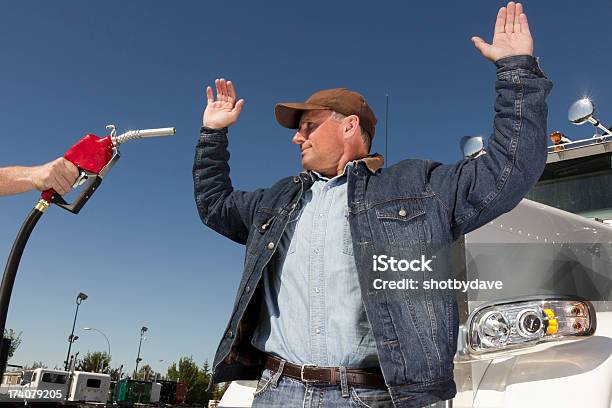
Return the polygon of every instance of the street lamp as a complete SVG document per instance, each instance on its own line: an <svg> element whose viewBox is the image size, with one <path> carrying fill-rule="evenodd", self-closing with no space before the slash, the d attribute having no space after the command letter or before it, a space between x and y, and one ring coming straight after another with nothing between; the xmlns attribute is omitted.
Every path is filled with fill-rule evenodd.
<svg viewBox="0 0 612 408"><path fill-rule="evenodd" d="M75 315L73 323L72 331L69 337L68 338L69 343L68 352L65 362L65 371L68 371L68 365L70 354L72 344L78 337L79 336L74 336L74 331L79 307L82 301L88 298L88 297L85 293L81 292L80 291L77 297L76 302L77 307L76 308Z"/></svg>
<svg viewBox="0 0 612 408"><path fill-rule="evenodd" d="M144 333L148 330L148 328L144 326L142 326L141 330L139 347L136 362L136 367L134 373L134 378L136 378L136 374L137 376L139 362L142 360L140 357L141 346L143 338Z"/></svg>
<svg viewBox="0 0 612 408"><path fill-rule="evenodd" d="M110 347L110 343L108 338L103 332L98 329L94 328L84 327L83 330L93 330L98 332L103 335L106 340L108 347L108 353L109 359L110 361L111 352Z"/></svg>

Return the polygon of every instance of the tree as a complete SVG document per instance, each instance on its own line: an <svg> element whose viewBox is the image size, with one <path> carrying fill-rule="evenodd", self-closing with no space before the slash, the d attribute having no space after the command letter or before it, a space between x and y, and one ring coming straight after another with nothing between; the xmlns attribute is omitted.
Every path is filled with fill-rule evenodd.
<svg viewBox="0 0 612 408"><path fill-rule="evenodd" d="M175 362L169 367L168 366L166 377L171 381L175 381L173 382L179 381L180 375Z"/></svg>
<svg viewBox="0 0 612 408"><path fill-rule="evenodd" d="M209 394L209 398L215 400L220 400L224 392L223 384L214 384L212 390ZM205 360L202 370L204 374L207 379L207 387L209 384L212 380L212 375L209 369L209 365L207 360Z"/></svg>
<svg viewBox="0 0 612 408"><path fill-rule="evenodd" d="M44 368L48 368L47 364L46 366L42 361L35 361L29 368L29 369ZM27 367L26 368L27 370Z"/></svg>
<svg viewBox="0 0 612 408"><path fill-rule="evenodd" d="M123 366L122 364L120 368L114 368L109 370L108 373L110 375L111 379L111 381L119 381L125 374L123 371Z"/></svg>
<svg viewBox="0 0 612 408"><path fill-rule="evenodd" d="M172 381L180 381L186 383L187 387L186 404L198 403L206 405L212 396L206 391L210 380L210 374L207 360L200 369L192 357L181 357L178 364L174 363L168 368L167 374L167 378Z"/></svg>
<svg viewBox="0 0 612 408"><path fill-rule="evenodd" d="M11 344L8 351L8 359L12 358L16 350L19 346L21 344L22 340L21 338L22 332L17 333L12 329L5 329L4 332L4 338L9 339L11 340Z"/></svg>
<svg viewBox="0 0 612 408"><path fill-rule="evenodd" d="M161 374L156 372L152 369L150 365L146 364L139 369L138 373L136 373L135 379L140 380L153 380L159 377L161 377Z"/></svg>
<svg viewBox="0 0 612 408"><path fill-rule="evenodd" d="M90 352L88 351L86 355L77 361L75 366L75 370L79 371L94 372L106 372L109 368L111 359L110 355L106 352Z"/></svg>
<svg viewBox="0 0 612 408"><path fill-rule="evenodd" d="M225 385L227 383L220 383L222 384L217 384L213 385L213 388L211 393L210 394L210 399L216 400L220 400L226 388Z"/></svg>

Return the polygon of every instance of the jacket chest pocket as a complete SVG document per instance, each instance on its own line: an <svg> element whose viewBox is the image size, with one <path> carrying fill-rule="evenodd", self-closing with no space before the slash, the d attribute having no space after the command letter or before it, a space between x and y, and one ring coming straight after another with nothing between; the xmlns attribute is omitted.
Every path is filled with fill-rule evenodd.
<svg viewBox="0 0 612 408"><path fill-rule="evenodd" d="M258 253L261 249L258 247L261 245L260 241L268 237L267 232L271 229L276 217L272 209L266 209L258 209L254 216L251 231L247 245L248 252L253 253Z"/></svg>
<svg viewBox="0 0 612 408"><path fill-rule="evenodd" d="M376 218L383 231L388 243L395 246L408 246L425 241L425 218L426 213L420 199L399 199L386 202L376 206L374 210Z"/></svg>

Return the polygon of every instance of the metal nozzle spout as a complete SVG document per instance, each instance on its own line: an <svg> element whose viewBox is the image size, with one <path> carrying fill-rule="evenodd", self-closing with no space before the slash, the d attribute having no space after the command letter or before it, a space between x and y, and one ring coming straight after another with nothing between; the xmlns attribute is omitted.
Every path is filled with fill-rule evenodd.
<svg viewBox="0 0 612 408"><path fill-rule="evenodd" d="M171 136L176 134L176 129L173 127L169 127L167 128L148 129L136 130L131 130L124 133L118 136L112 136L112 140L115 147L130 140L153 137Z"/></svg>

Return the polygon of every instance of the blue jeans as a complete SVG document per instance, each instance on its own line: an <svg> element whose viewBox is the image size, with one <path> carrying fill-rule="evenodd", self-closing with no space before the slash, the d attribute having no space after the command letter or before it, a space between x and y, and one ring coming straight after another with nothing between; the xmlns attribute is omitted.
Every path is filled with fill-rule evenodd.
<svg viewBox="0 0 612 408"><path fill-rule="evenodd" d="M269 369L264 369L254 394L253 408L263 407L270 408L290 408L294 407L313 408L325 407L338 408L343 407L360 408L364 407L381 408L392 408L393 404L390 395L386 389L378 389L362 387L320 384L321 383L305 383L289 377L280 375Z"/></svg>

